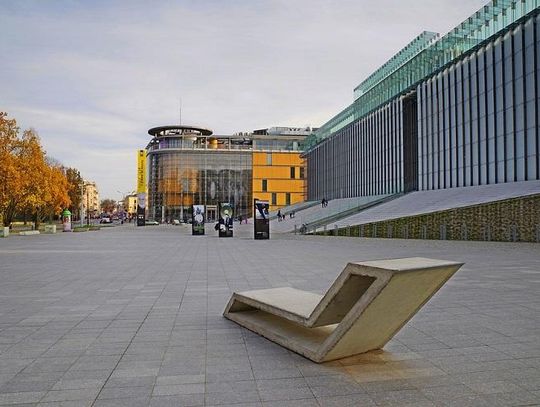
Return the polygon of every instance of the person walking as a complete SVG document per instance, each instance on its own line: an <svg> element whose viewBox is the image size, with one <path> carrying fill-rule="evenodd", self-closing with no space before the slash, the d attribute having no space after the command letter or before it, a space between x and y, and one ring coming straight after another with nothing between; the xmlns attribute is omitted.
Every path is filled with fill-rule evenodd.
<svg viewBox="0 0 540 407"><path fill-rule="evenodd" d="M277 217L279 222L281 222L282 218L280 209L279 211L278 209Z"/></svg>

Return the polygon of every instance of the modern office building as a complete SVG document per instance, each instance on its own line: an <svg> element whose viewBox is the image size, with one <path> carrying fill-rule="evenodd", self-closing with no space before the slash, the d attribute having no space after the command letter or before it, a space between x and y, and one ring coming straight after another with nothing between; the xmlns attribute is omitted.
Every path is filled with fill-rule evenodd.
<svg viewBox="0 0 540 407"><path fill-rule="evenodd" d="M250 213L252 204L251 184L252 180L252 164L251 141L241 136L215 136L211 130L192 126L175 125L151 128L148 133L153 137L147 147L148 169L148 217L158 221L186 220L191 217L191 208L193 204L205 204L207 212L208 221L217 220L217 205L221 202L228 202L232 204L236 215L244 215Z"/></svg>
<svg viewBox="0 0 540 407"><path fill-rule="evenodd" d="M255 130L251 136L253 148L253 197L262 200L267 200L270 204L270 210L274 211L284 206L304 201L306 196L305 161L301 156L303 150L305 138L314 132L310 127L302 128L274 127L269 129Z"/></svg>
<svg viewBox="0 0 540 407"><path fill-rule="evenodd" d="M354 102L331 119L308 138L305 156L307 160L308 200L340 198L389 194L540 179L540 78L540 0L523 0L513 1L493 0L444 36L429 32L422 33L354 89Z"/></svg>
<svg viewBox="0 0 540 407"><path fill-rule="evenodd" d="M217 220L217 207L220 202L228 202L232 204L236 216L251 217L254 197L260 199L268 199L273 204L275 209L286 204L305 200L305 185L303 159L299 158L303 150L303 141L313 131L309 129L277 127L232 135L214 135L211 130L194 126L173 125L152 128L147 132L153 137L147 147L148 187L147 217L159 221L186 220L190 218L193 203L206 205L206 216L209 221Z"/></svg>

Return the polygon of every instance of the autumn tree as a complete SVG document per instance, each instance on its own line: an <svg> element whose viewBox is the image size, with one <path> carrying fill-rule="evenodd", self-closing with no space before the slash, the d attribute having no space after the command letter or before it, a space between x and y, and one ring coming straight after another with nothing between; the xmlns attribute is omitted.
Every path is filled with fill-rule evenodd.
<svg viewBox="0 0 540 407"><path fill-rule="evenodd" d="M71 202L67 193L68 182L59 163L46 157L37 132L33 129L25 130L22 136L19 136L19 130L14 119L8 119L7 114L0 111L0 211L4 225L8 226L13 220L17 213L23 214L25 218L27 214L32 216L37 226L45 216L51 217L59 212Z"/></svg>
<svg viewBox="0 0 540 407"><path fill-rule="evenodd" d="M116 207L116 203L114 200L110 199L105 199L101 201L101 206L102 212L111 213L113 212Z"/></svg>
<svg viewBox="0 0 540 407"><path fill-rule="evenodd" d="M21 141L19 138L19 130L15 119L9 119L6 112L0 112L0 208L0 212L3 224L7 226L11 223L17 209L17 202L13 196L21 187L23 175L20 171L19 166L19 156L21 149Z"/></svg>
<svg viewBox="0 0 540 407"><path fill-rule="evenodd" d="M80 210L82 199L81 195L82 193L82 189L83 179L79 171L75 168L64 168L65 175L67 179L68 183L68 194L71 203L69 208L72 213L79 213L79 219L81 215Z"/></svg>

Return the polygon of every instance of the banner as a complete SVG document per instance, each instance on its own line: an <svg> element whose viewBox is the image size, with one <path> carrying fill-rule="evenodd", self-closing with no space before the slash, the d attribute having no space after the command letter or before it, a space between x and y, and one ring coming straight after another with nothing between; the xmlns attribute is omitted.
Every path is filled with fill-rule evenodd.
<svg viewBox="0 0 540 407"><path fill-rule="evenodd" d="M256 199L254 201L254 239L269 239L270 235L269 226L269 201L264 201Z"/></svg>
<svg viewBox="0 0 540 407"><path fill-rule="evenodd" d="M142 150L138 150L137 164L137 193L146 193L146 150Z"/></svg>
<svg viewBox="0 0 540 407"><path fill-rule="evenodd" d="M205 235L205 205L192 205L192 235Z"/></svg>
<svg viewBox="0 0 540 407"><path fill-rule="evenodd" d="M219 203L219 237L233 237L233 209L231 203Z"/></svg>
<svg viewBox="0 0 540 407"><path fill-rule="evenodd" d="M138 150L137 161L137 226L145 226L146 200L146 150Z"/></svg>

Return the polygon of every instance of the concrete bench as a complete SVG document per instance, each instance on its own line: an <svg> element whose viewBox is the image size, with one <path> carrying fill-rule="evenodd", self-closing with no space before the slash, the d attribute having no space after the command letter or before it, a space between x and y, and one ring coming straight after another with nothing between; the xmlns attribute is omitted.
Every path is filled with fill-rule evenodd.
<svg viewBox="0 0 540 407"><path fill-rule="evenodd" d="M37 230L29 230L27 231L23 231L19 232L19 235L24 236L34 235L38 235L41 233Z"/></svg>
<svg viewBox="0 0 540 407"><path fill-rule="evenodd" d="M44 233L49 234L55 234L56 232L57 226L53 224L46 224L44 228Z"/></svg>
<svg viewBox="0 0 540 407"><path fill-rule="evenodd" d="M224 316L244 327L316 362L328 361L382 348L419 310L464 263L424 258L404 258L400 259L369 261L360 263L349 263L337 278L324 296L288 287L241 292L233 294L224 312Z"/></svg>

